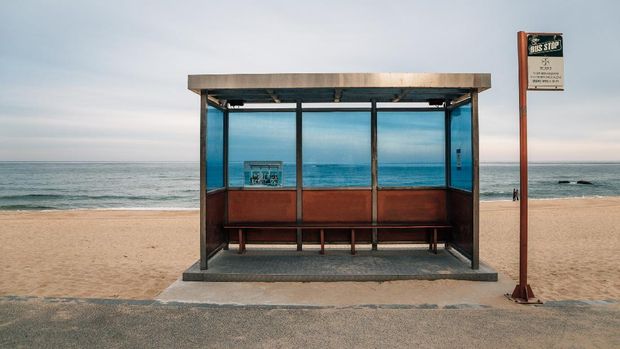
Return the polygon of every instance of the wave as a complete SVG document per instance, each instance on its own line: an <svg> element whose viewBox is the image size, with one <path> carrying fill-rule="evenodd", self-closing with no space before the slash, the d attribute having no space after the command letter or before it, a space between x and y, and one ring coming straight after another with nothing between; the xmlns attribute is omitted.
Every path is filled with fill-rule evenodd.
<svg viewBox="0 0 620 349"><path fill-rule="evenodd" d="M17 210L54 210L59 209L59 208L51 206L35 205L21 204L17 204L19 205L0 205L0 210L14 211Z"/></svg>
<svg viewBox="0 0 620 349"><path fill-rule="evenodd" d="M74 207L70 208L46 206L34 205L0 205L0 211L198 211L200 207Z"/></svg>
<svg viewBox="0 0 620 349"><path fill-rule="evenodd" d="M21 195L10 195L0 196L0 199L6 199L10 200L21 199L58 199L66 197L64 196L66 195L54 194L25 194Z"/></svg>
<svg viewBox="0 0 620 349"><path fill-rule="evenodd" d="M114 211L124 210L139 211L195 211L201 209L198 207L117 207L113 208L92 208L87 210L93 210ZM86 210L84 209L75 209L78 210Z"/></svg>
<svg viewBox="0 0 620 349"><path fill-rule="evenodd" d="M512 197L512 192L502 191L496 192L498 191L493 191L491 192L480 192L480 196L483 197Z"/></svg>
<svg viewBox="0 0 620 349"><path fill-rule="evenodd" d="M617 195L585 195L581 196L577 196L545 197L535 197L529 196L528 200L538 201L561 200L589 199L598 199L620 197ZM512 201L513 201L511 197L502 198L498 197L494 198L490 197L482 197L482 194L480 200L482 202Z"/></svg>
<svg viewBox="0 0 620 349"><path fill-rule="evenodd" d="M123 200L130 200L161 201L182 199L186 199L190 196L169 195L149 196L139 195L135 196L129 195L72 195L50 194L25 194L21 195L10 195L0 196L0 200L21 200L25 199L46 200Z"/></svg>

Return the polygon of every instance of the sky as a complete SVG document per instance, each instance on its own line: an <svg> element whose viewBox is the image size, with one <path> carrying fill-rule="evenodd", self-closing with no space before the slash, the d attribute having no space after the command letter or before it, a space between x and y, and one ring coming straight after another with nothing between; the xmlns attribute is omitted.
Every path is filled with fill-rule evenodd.
<svg viewBox="0 0 620 349"><path fill-rule="evenodd" d="M0 160L47 161L194 161L198 159L199 97L187 89L187 75L213 73L340 72L475 72L492 74L492 88L480 94L480 161L518 161L518 115L516 31L564 32L565 92L529 92L528 97L529 156L531 161L620 161L620 124L617 113L620 90L619 1L319 1L262 1L3 1L0 5Z"/></svg>

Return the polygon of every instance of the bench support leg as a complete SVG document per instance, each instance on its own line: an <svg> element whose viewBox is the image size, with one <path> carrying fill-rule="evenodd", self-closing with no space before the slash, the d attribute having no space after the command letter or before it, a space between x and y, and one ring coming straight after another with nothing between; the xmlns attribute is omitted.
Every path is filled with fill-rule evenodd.
<svg viewBox="0 0 620 349"><path fill-rule="evenodd" d="M437 254L437 228L433 229L433 250L434 254Z"/></svg>
<svg viewBox="0 0 620 349"><path fill-rule="evenodd" d="M351 229L351 254L354 255L356 254L355 243L355 229Z"/></svg>
<svg viewBox="0 0 620 349"><path fill-rule="evenodd" d="M427 230L428 234L427 235L427 240L429 245L428 250L430 252L432 252L433 248L432 232L431 232Z"/></svg>
<svg viewBox="0 0 620 349"><path fill-rule="evenodd" d="M320 229L320 245L321 243L320 253L321 255L325 254L324 246L325 244L324 229Z"/></svg>
<svg viewBox="0 0 620 349"><path fill-rule="evenodd" d="M297 228L296 232L297 250L298 251L302 251L303 232L304 231L300 228Z"/></svg>
<svg viewBox="0 0 620 349"><path fill-rule="evenodd" d="M238 234L239 246L238 253L241 254L245 251L245 245L243 229L238 229Z"/></svg>
<svg viewBox="0 0 620 349"><path fill-rule="evenodd" d="M372 250L374 251L378 250L378 246L377 248L378 242L378 230L377 228L373 228L372 233Z"/></svg>

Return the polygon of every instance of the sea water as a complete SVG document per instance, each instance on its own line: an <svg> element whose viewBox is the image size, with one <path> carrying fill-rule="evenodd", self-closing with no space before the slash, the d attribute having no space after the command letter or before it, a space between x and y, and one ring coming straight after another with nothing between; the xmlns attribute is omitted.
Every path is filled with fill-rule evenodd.
<svg viewBox="0 0 620 349"><path fill-rule="evenodd" d="M199 205L199 165L195 162L0 162L0 210L94 209L196 209ZM537 199L611 196L620 196L620 163L530 163L529 168L529 198ZM306 186L370 186L369 165L318 165L306 164L304 168ZM480 200L511 200L513 188L519 188L519 166L515 163L482 163L480 170ZM436 185L445 182L443 166L423 165L391 164L380 171L380 183L385 185L420 186ZM231 186L241 186L243 182L242 165L231 164L230 170ZM284 163L284 184L291 187L295 185L295 165ZM588 181L593 184L576 184L580 180ZM558 181L570 181L559 185Z"/></svg>

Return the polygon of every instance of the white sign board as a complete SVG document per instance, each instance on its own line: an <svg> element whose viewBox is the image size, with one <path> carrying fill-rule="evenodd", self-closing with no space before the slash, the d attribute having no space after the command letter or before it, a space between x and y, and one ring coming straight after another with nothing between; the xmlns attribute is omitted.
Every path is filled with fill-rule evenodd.
<svg viewBox="0 0 620 349"><path fill-rule="evenodd" d="M528 34L528 90L564 90L564 73L563 50L563 39L561 34Z"/></svg>
<svg viewBox="0 0 620 349"><path fill-rule="evenodd" d="M244 161L244 187L281 187L283 184L283 161Z"/></svg>

